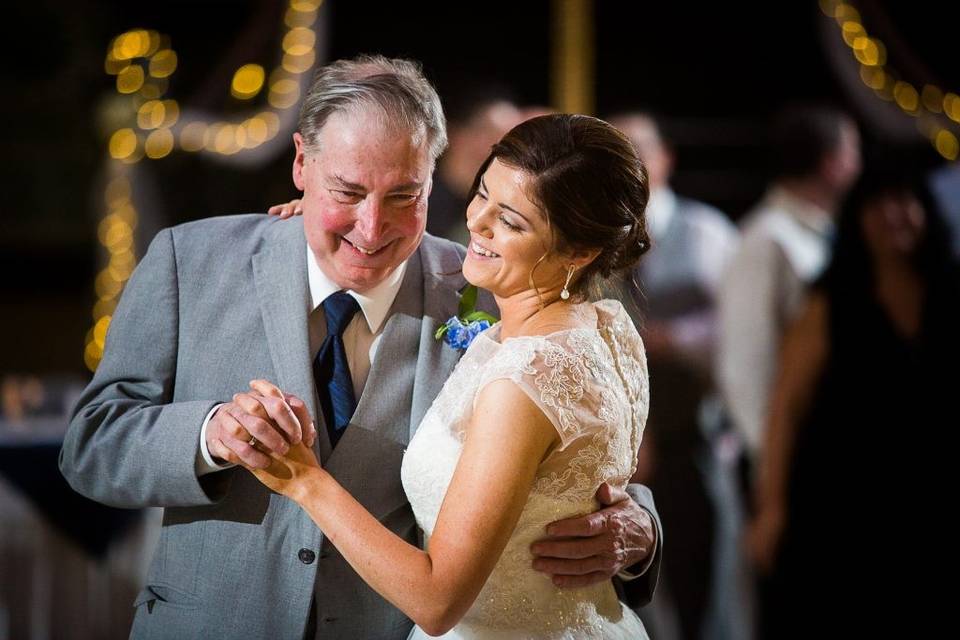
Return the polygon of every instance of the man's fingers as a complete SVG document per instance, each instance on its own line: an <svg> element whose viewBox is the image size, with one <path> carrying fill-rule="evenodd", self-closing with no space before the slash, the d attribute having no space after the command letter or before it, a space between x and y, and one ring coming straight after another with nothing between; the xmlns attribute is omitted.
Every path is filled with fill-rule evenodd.
<svg viewBox="0 0 960 640"><path fill-rule="evenodd" d="M303 434L303 441L308 447L312 447L315 441L317 432L314 422L304 401L297 397L291 394L284 394L285 400L297 418L301 427Z"/></svg>
<svg viewBox="0 0 960 640"><path fill-rule="evenodd" d="M263 396L268 396L283 399L285 394L274 384L264 379L257 379L250 381L249 386Z"/></svg>
<svg viewBox="0 0 960 640"><path fill-rule="evenodd" d="M289 445L282 435L269 423L257 417L246 414L241 414L236 417L248 434L257 440L263 448L269 452L274 451L282 455L289 451ZM249 439L241 436L236 440L241 440L248 444Z"/></svg>
<svg viewBox="0 0 960 640"><path fill-rule="evenodd" d="M611 577L603 572L595 572L582 575L556 575L552 576L552 581L554 585L563 588L580 588L609 580Z"/></svg>
<svg viewBox="0 0 960 640"><path fill-rule="evenodd" d="M559 540L549 539L536 542L531 547L532 553L536 556L545 558L566 559L584 559L598 554L607 550L611 546L607 536L598 536L591 538L573 538L565 540Z"/></svg>
<svg viewBox="0 0 960 640"><path fill-rule="evenodd" d="M232 399L235 404L246 413L265 419L270 417L267 411L256 395L244 392L235 394Z"/></svg>
<svg viewBox="0 0 960 640"><path fill-rule="evenodd" d="M552 523L547 526L547 535L551 537L585 537L598 535L606 530L606 515L604 509L597 512L583 516L561 520Z"/></svg>
<svg viewBox="0 0 960 640"><path fill-rule="evenodd" d="M257 378L249 383L250 387L269 400L261 400L262 404L268 409L268 413L274 418L279 426L286 432L291 443L295 444L303 439L312 424L312 420L305 408L305 404L293 395L286 394L278 387L269 381ZM292 397L303 407L303 411L296 411L290 403Z"/></svg>
<svg viewBox="0 0 960 640"><path fill-rule="evenodd" d="M610 506L619 502L630 499L629 494L623 489L611 487L608 483L605 482L600 485L595 495L602 505L606 506Z"/></svg>
<svg viewBox="0 0 960 640"><path fill-rule="evenodd" d="M237 464L240 463L240 459L238 455L223 444L223 442L218 438L208 442L207 448L212 457L223 461L227 463Z"/></svg>
<svg viewBox="0 0 960 640"><path fill-rule="evenodd" d="M606 577L614 575L618 569L614 559L597 556L588 558L576 559L536 558L531 565L535 570L552 575L581 576L598 572L605 573Z"/></svg>
<svg viewBox="0 0 960 640"><path fill-rule="evenodd" d="M224 446L232 451L238 458L237 463L250 467L261 469L266 469L270 467L271 459L269 456L253 447L249 443L227 437L223 441Z"/></svg>
<svg viewBox="0 0 960 640"><path fill-rule="evenodd" d="M294 413L283 398L283 394L277 390L280 396L245 393L239 393L234 396L235 402L247 413L274 424L276 429L293 445L302 440L302 431L299 419Z"/></svg>

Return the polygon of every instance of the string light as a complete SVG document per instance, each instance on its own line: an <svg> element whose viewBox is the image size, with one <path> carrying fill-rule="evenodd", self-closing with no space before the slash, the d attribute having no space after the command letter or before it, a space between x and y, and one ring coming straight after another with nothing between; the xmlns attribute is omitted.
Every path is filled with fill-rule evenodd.
<svg viewBox="0 0 960 640"><path fill-rule="evenodd" d="M224 155L232 155L253 149L275 138L279 131L281 113L299 103L302 76L314 67L316 60L316 22L321 0L292 0L284 15L281 59L269 75L260 64L250 63L239 67L233 75L229 93L236 99L249 101L262 94L266 85L268 108L234 122L193 119L183 122L179 102L165 97L179 61L168 36L149 29L134 29L116 36L108 45L104 63L104 71L115 78L116 90L123 100L132 100L132 120L112 132L107 143L111 176L104 193L105 214L98 227L98 239L107 255L106 265L96 275L93 285L97 298L92 310L93 325L87 333L83 355L86 366L93 372L101 361L109 325L121 294L136 267L135 235L138 219L129 174L129 166L143 159L160 160L178 149L190 153L206 151Z"/></svg>
<svg viewBox="0 0 960 640"><path fill-rule="evenodd" d="M878 97L886 101L892 101L903 113L917 118L917 128L930 139L931 143L940 155L950 161L956 160L958 156L958 142L956 134L945 127L951 124L941 116L960 124L960 97L931 84L926 84L919 90L911 83L899 77L896 71L887 66L887 49L881 40L870 36L863 24L859 11L848 2L841 0L820 0L820 7L823 13L836 21L842 37L860 66L860 77L864 84L875 92Z"/></svg>

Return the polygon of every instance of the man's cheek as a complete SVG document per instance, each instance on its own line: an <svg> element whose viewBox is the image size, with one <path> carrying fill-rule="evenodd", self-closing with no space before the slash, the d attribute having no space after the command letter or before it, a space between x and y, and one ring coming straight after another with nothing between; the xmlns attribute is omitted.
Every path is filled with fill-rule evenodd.
<svg viewBox="0 0 960 640"><path fill-rule="evenodd" d="M353 217L347 212L335 207L331 207L327 206L320 209L317 216L317 221L319 226L324 232L332 234L344 234L349 230L353 222Z"/></svg>

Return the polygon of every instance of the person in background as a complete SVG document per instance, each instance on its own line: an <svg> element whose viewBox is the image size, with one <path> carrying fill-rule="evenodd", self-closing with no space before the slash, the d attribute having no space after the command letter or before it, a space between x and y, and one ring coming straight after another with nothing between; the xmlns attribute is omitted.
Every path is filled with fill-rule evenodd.
<svg viewBox="0 0 960 640"><path fill-rule="evenodd" d="M931 567L943 561L948 533L935 516L943 509L955 449L951 446L956 385L952 372L960 358L960 267L951 253L949 231L924 184L891 162L865 174L843 210L831 265L814 285L800 315L786 334L761 452L756 495L757 510L746 541L761 576L761 629L763 638L822 637L826 619L832 634L841 637L933 637L942 633L927 615L943 600L925 580L900 582L895 573L901 560L913 566ZM833 530L828 540L818 539L816 522L827 517ZM920 542L905 556L901 547L906 536ZM896 605L891 610L877 611L886 601Z"/></svg>
<svg viewBox="0 0 960 640"><path fill-rule="evenodd" d="M770 393L777 365L778 346L788 323L796 317L802 305L807 287L821 274L828 260L835 216L847 191L861 172L860 138L856 123L846 114L833 108L821 106L792 106L779 114L773 126L773 150L777 165L777 177L760 202L743 220L741 242L721 280L719 302L720 334L718 360L718 379L725 406L746 447L747 483L763 437Z"/></svg>
<svg viewBox="0 0 960 640"><path fill-rule="evenodd" d="M430 234L466 245L470 240L463 213L467 205L467 198L477 170L489 154L491 148L508 131L528 117L517 105L512 95L506 88L494 84L481 82L460 84L457 89L445 93L444 105L448 123L449 146L439 159L429 200L429 214L426 231Z"/></svg>
<svg viewBox="0 0 960 640"><path fill-rule="evenodd" d="M733 470L725 469L718 451L722 438L713 374L717 328L716 301L719 277L736 248L737 230L724 213L705 203L676 194L669 185L675 158L655 119L648 113L634 112L612 116L611 122L628 136L648 169L651 195L647 210L649 232L654 250L631 272L639 315L635 320L644 337L650 371L652 402L637 480L650 484L661 498L659 512L673 540L663 559L660 589L652 605L639 612L658 638L679 637L687 639L742 637L748 616L744 611L742 589L738 586L739 548L739 507Z"/></svg>

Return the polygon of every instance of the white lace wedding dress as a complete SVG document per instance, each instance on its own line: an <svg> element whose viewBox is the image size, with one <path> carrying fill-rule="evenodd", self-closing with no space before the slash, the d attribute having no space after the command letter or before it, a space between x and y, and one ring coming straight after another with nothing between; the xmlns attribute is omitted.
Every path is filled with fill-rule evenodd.
<svg viewBox="0 0 960 640"><path fill-rule="evenodd" d="M558 519L590 513L599 508L594 496L602 481L622 489L633 474L648 408L648 386L646 362L640 337L619 301L605 300L593 304L598 316L598 329L571 329L543 336L519 337L499 342L499 324L476 337L425 416L407 450L402 465L403 486L428 543L459 457L476 395L485 384L498 379L510 379L526 392L556 427L562 443L541 464L520 520L495 568L469 612L444 638L491 640L529 638L546 639L647 638L642 623L631 610L619 602L611 581L576 590L555 588L548 575L532 569L531 543L545 536L545 525ZM415 627L410 638L428 638L423 631ZM510 420L509 406L504 408L503 420Z"/></svg>

